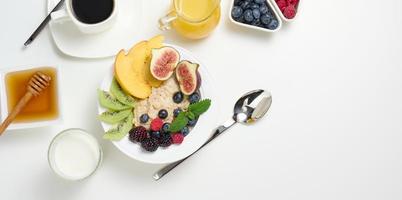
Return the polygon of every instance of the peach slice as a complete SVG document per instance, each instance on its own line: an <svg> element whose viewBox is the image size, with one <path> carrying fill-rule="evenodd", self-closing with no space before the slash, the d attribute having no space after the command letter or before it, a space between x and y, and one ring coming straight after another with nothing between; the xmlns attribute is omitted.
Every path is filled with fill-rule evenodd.
<svg viewBox="0 0 402 200"><path fill-rule="evenodd" d="M115 76L121 87L128 93L133 96L137 98L144 99L148 97L151 93L151 87L148 83L144 74L144 63L146 58L147 50L147 41L142 41L134 46L134 47L130 49L129 53L126 55L124 50L121 50L116 57L115 64Z"/></svg>
<svg viewBox="0 0 402 200"><path fill-rule="evenodd" d="M152 57L152 49L158 49L162 47L163 46L164 36L160 35L157 35L149 40L147 44L146 60L144 66L144 70L147 82L153 87L159 87L162 83L162 81L156 79L151 73L150 69L150 65Z"/></svg>

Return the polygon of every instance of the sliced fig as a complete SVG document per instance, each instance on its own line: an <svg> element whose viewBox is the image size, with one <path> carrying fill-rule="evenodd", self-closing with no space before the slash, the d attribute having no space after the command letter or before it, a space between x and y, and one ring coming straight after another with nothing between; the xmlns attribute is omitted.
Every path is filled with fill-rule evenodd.
<svg viewBox="0 0 402 200"><path fill-rule="evenodd" d="M199 65L195 63L193 63L185 60L180 62L177 66L176 71L176 77L179 83L180 88L182 92L186 95L189 95L196 91L198 83L197 73Z"/></svg>
<svg viewBox="0 0 402 200"><path fill-rule="evenodd" d="M176 49L169 47L166 47L168 46L157 49L152 49L152 57L150 66L150 70L153 77L159 80L163 81L169 79L173 73L180 59L180 56Z"/></svg>

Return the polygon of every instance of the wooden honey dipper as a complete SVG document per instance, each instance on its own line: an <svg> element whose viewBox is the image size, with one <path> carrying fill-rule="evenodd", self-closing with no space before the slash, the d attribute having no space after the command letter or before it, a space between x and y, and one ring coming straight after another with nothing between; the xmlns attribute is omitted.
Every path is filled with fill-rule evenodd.
<svg viewBox="0 0 402 200"><path fill-rule="evenodd" d="M21 111L32 98L32 97L36 97L40 95L43 90L44 90L50 85L51 77L41 72L36 72L31 78L27 86L27 90L25 94L19 101L8 116L0 126L0 136L12 122Z"/></svg>

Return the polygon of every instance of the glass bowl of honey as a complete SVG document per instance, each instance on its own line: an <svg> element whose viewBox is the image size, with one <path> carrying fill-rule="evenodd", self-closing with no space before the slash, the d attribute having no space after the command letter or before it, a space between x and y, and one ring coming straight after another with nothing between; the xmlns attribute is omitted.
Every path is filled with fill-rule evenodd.
<svg viewBox="0 0 402 200"><path fill-rule="evenodd" d="M50 85L38 96L31 99L7 129L7 130L31 128L49 126L58 123L60 120L61 113L60 113L59 74L57 67L18 67L16 68L6 69L0 71L0 121L4 121L12 110L17 104L19 100L23 97L27 90L28 83L32 76L37 72L41 72L51 77Z"/></svg>

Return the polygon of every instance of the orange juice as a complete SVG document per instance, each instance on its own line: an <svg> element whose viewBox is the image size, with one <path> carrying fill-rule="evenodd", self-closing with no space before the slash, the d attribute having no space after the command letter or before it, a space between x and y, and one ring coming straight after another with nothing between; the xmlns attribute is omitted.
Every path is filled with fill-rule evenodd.
<svg viewBox="0 0 402 200"><path fill-rule="evenodd" d="M173 12L178 16L176 20L172 21L172 27L180 34L188 38L193 39L198 39L203 38L209 35L219 23L221 13L220 8L220 0L173 0Z"/></svg>

